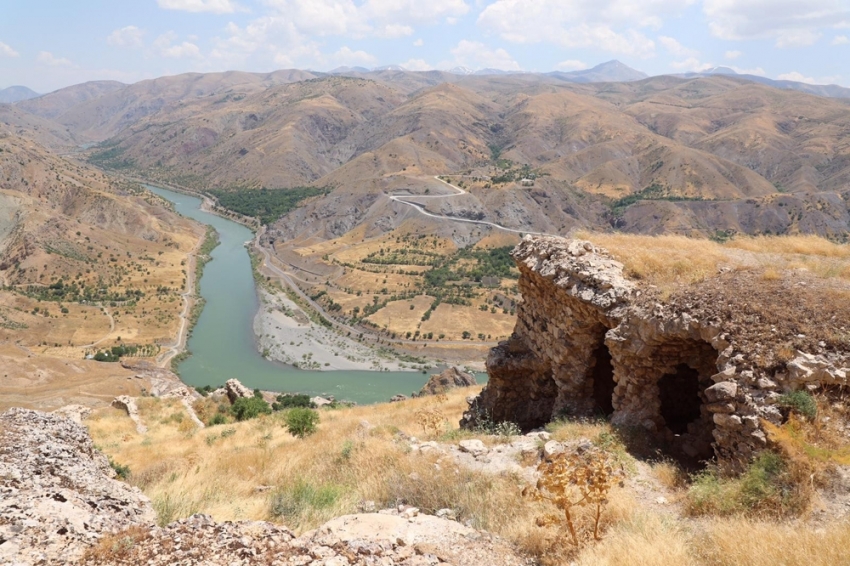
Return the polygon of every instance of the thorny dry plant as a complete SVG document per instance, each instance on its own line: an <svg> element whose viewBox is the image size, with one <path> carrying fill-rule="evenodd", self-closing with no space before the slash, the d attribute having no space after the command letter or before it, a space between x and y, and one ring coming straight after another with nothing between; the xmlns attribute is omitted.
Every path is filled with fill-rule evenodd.
<svg viewBox="0 0 850 566"><path fill-rule="evenodd" d="M448 420L438 404L448 402L448 397L444 390L438 393L433 397L433 401L426 406L416 411L414 414L416 421L423 429L423 434L427 436L429 430L433 431L433 435L437 435L443 425Z"/></svg>
<svg viewBox="0 0 850 566"><path fill-rule="evenodd" d="M614 467L612 457L603 451L594 448L570 453L560 453L540 463L537 469L540 476L535 487L526 487L523 491L523 495L537 501L548 501L564 513L563 518L558 515L549 515L538 517L537 525L542 527L565 524L569 531L573 543L576 547L580 545L572 509L576 507L593 506L593 538L600 541L599 526L604 507L608 502L608 493L616 485L622 485L623 471Z"/></svg>

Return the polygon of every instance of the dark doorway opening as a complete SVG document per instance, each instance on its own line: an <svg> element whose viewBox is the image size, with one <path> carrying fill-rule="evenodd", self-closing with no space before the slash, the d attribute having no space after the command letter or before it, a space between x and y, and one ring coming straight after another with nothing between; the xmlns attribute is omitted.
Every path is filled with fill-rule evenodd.
<svg viewBox="0 0 850 566"><path fill-rule="evenodd" d="M603 343L594 351L593 356L595 364L591 370L590 375L593 387L593 399L595 403L595 410L607 418L614 412L613 401L613 396L616 383L614 380L614 371L612 361L612 357L607 346Z"/></svg>
<svg viewBox="0 0 850 566"><path fill-rule="evenodd" d="M668 429L675 434L684 434L688 432L688 425L701 418L700 377L699 372L686 364L680 364L676 368L674 373L664 375L658 382L659 394L661 404L660 411Z"/></svg>

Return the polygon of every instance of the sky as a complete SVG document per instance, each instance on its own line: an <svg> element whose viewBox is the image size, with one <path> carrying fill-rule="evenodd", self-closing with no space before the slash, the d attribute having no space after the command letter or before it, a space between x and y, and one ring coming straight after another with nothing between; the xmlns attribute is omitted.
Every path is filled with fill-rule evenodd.
<svg viewBox="0 0 850 566"><path fill-rule="evenodd" d="M21 84L42 93L91 80L118 80L126 83L178 73L235 70L262 72L291 68L325 71L341 66L400 65L410 70L449 69L457 66L537 72L580 70L613 59L652 75L699 71L716 66L732 67L735 71L818 84L850 84L850 0L0 0L0 88Z"/></svg>

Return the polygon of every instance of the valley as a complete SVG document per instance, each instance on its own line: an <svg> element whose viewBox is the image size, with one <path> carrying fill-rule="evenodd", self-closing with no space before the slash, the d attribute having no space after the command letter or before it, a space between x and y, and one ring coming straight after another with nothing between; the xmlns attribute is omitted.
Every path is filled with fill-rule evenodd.
<svg viewBox="0 0 850 566"><path fill-rule="evenodd" d="M579 232L671 233L724 241L737 235L815 234L843 242L849 224L844 183L847 147L842 134L850 119L847 101L779 90L732 76L655 77L619 83L571 82L553 75L462 76L432 72L381 71L328 74L282 71L268 74L236 73L187 74L128 85L111 82L88 83L2 107L16 153L36 151L47 170L39 177L10 161L6 182L42 182L34 198L55 208L83 199L81 188L61 186L73 171L76 187L93 182L154 221L128 221L105 211L76 220L94 223L90 229L42 217L60 244L50 244L12 237L20 222L4 222L10 260L0 274L13 293L1 298L5 324L23 347L47 356L77 359L124 346L160 366L193 367L181 352L191 322L197 319L194 252L201 245L202 229L163 210L171 206L139 186L139 179L205 195L211 211L258 229L253 260L263 299L257 319L243 322L239 335L258 336L251 348L279 363L317 370L411 370L441 362L479 367L489 348L509 337L519 302L515 271L506 253L526 234L571 234ZM20 206L11 200L4 208L11 220ZM18 337L24 326L37 340ZM166 238L153 237L156 230L172 230ZM129 236L114 239L116 228Z"/></svg>

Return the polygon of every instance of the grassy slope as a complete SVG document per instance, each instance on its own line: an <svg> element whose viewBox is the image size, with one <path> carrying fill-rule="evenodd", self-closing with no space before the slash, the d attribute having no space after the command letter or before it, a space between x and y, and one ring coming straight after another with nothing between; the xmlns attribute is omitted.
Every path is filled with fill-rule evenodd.
<svg viewBox="0 0 850 566"><path fill-rule="evenodd" d="M546 564L569 564L708 565L841 564L850 534L847 522L820 524L782 524L740 516L728 518L687 518L683 511L686 495L677 471L668 462L642 463L625 453L607 424L563 423L552 427L553 439L566 440L589 438L612 451L628 472L626 488L613 490L603 521L604 537L600 543L585 543L579 552L556 553L545 539L556 532L535 526L535 518L551 509L521 496L522 479L511 475L491 475L470 471L432 454L411 453L400 432L428 439L416 422L415 411L436 404L448 420L440 440L447 443L476 436L492 446L496 439L454 430L470 390L458 390L441 403L434 398L322 412L318 433L301 441L286 433L279 415L195 431L178 402L143 398L140 411L151 432L139 436L127 416L114 409L103 409L87 422L95 441L115 462L131 467L131 481L151 497L163 523L196 512L210 513L217 519L270 519L304 532L337 515L356 512L360 501L375 501L379 508L406 502L431 513L446 506L458 511L459 519L507 538ZM652 504L659 493L671 501L669 506Z"/></svg>

